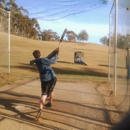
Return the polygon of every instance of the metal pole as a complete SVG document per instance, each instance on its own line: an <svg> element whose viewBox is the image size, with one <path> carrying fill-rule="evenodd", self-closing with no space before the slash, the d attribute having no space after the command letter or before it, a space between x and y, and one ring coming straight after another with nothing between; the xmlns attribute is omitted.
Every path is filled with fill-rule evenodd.
<svg viewBox="0 0 130 130"><path fill-rule="evenodd" d="M10 10L8 13L8 18L9 16L8 21L8 72L10 75Z"/></svg>
<svg viewBox="0 0 130 130"><path fill-rule="evenodd" d="M108 57L108 80L110 83L110 58L111 60L110 56L110 52L111 44L110 46L111 42L111 14L109 14L109 50L108 54L109 52Z"/></svg>
<svg viewBox="0 0 130 130"><path fill-rule="evenodd" d="M114 57L114 94L116 97L116 91L117 77L117 31L118 17L118 0L115 0L115 39L114 52L115 56Z"/></svg>
<svg viewBox="0 0 130 130"><path fill-rule="evenodd" d="M0 8L0 10L1 10L7 13L8 15L8 72L10 75L10 11L7 11Z"/></svg>
<svg viewBox="0 0 130 130"><path fill-rule="evenodd" d="M108 54L109 52L108 57L108 80L110 83L110 67L111 53L111 18L112 10L114 6L114 2L113 4L109 15L109 50Z"/></svg>

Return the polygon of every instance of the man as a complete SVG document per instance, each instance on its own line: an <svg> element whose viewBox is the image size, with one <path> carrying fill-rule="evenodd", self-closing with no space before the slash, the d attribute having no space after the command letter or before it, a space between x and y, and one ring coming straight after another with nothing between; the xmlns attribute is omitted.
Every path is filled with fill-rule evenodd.
<svg viewBox="0 0 130 130"><path fill-rule="evenodd" d="M54 94L53 90L56 84L57 80L56 76L54 71L50 65L56 63L58 58L59 48L56 48L55 50L46 57L44 58L41 57L41 54L39 50L37 50L33 51L33 55L35 58L35 60L30 61L31 66L34 62L35 63L39 71L39 73L41 84L41 93L42 93L40 98L39 105L39 109L35 120L39 120L40 115L41 117L42 110L44 106L47 107L51 107L52 105ZM45 103L47 97L50 97L50 101L46 104Z"/></svg>

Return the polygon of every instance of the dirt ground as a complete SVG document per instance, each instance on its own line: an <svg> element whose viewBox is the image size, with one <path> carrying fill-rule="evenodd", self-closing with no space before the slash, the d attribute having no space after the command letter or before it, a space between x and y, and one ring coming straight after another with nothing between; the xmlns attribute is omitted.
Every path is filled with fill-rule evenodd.
<svg viewBox="0 0 130 130"><path fill-rule="evenodd" d="M38 79L28 82L24 83L18 82L15 84L6 85L0 88L0 130L58 130L110 130L114 123L118 121L120 117L119 114L114 105L114 98L111 94L111 89L107 83L105 83L98 85L92 82L75 83L69 82L62 82L58 81L55 90L55 96L52 108L48 109L44 109L39 123L34 121L38 107L39 98L40 94L40 83Z"/></svg>

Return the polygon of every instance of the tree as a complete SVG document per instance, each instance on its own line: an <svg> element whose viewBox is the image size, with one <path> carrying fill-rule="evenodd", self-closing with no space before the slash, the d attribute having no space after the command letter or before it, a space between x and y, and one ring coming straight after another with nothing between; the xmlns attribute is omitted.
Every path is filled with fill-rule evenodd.
<svg viewBox="0 0 130 130"><path fill-rule="evenodd" d="M81 30L77 37L78 40L81 41L87 41L89 37L88 32L87 34L86 30Z"/></svg>
<svg viewBox="0 0 130 130"><path fill-rule="evenodd" d="M105 36L101 38L100 41L101 43L108 46L109 44L109 38L108 40L107 36Z"/></svg>
<svg viewBox="0 0 130 130"><path fill-rule="evenodd" d="M40 32L40 28L39 24L35 18L30 19L28 15L28 11L21 6L22 7L18 7L18 6L15 2L15 0L0 0L0 8L2 8L6 10L10 10L11 14L11 21L10 23L11 27L10 25L11 32L12 34L19 35L25 37L32 38L36 39L38 35L38 32Z"/></svg>
<svg viewBox="0 0 130 130"><path fill-rule="evenodd" d="M60 40L60 36L57 36L59 35L55 32L53 32L52 35L52 39L51 40L55 41L59 41Z"/></svg>
<svg viewBox="0 0 130 130"><path fill-rule="evenodd" d="M5 9L6 7L6 0L0 0L0 8Z"/></svg>
<svg viewBox="0 0 130 130"><path fill-rule="evenodd" d="M118 33L117 36L117 48L124 49L128 48L130 45L130 34L126 34L124 37L122 34ZM110 39L111 39L111 43L110 43L113 48L115 44L115 36L111 36Z"/></svg>
<svg viewBox="0 0 130 130"><path fill-rule="evenodd" d="M122 49L126 49L129 45L130 41L130 35L128 34L126 34L126 36L121 35L123 34L118 33L117 36L117 47Z"/></svg>
<svg viewBox="0 0 130 130"><path fill-rule="evenodd" d="M38 32L39 30L40 32L40 26L37 20L38 19L32 18L32 23L33 21L34 26Z"/></svg>
<svg viewBox="0 0 130 130"><path fill-rule="evenodd" d="M76 41L77 33L76 35L74 31L68 31L66 32L66 36L69 42L70 41Z"/></svg>
<svg viewBox="0 0 130 130"><path fill-rule="evenodd" d="M55 41L57 40L57 41L61 38L56 34L58 33L54 32L50 29L46 30L44 30L41 35L42 35L42 40L45 41L53 41L51 40Z"/></svg>

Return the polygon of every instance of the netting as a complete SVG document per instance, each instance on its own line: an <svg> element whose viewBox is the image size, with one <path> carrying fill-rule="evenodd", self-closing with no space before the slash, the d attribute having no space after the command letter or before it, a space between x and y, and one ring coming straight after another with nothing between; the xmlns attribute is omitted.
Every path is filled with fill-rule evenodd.
<svg viewBox="0 0 130 130"><path fill-rule="evenodd" d="M82 78L86 80L83 75L86 75L91 77L94 76L107 77L107 68L106 66L108 61L107 56L108 46L101 46L93 44L94 45L86 44L78 44L66 42L62 42L60 46L59 58L57 64L52 66L58 76L59 74L61 79L62 78L62 74L66 74L66 77L63 77L63 79L67 78L67 82L75 76L73 82L75 79L76 83L78 80L82 81ZM44 41L29 39L13 35L11 38L11 74L10 78L14 76L27 79L27 78L36 79L39 75L35 65L30 66L30 60L34 59L32 52L36 49L41 51L43 57L47 56L51 51L57 47L59 43L57 42ZM26 4L24 8L33 13L28 13L37 19L48 20L53 20L60 19L67 16L92 10L103 5L107 0L86 0L81 0L77 1L71 0L63 1L65 0L56 0L58 1L50 0L47 1L39 0L35 2L37 3L32 6L32 1L26 0ZM35 99L36 101L38 95L37 90L40 84L34 83L32 84L27 84L27 86L23 85L17 94L17 86L12 90L11 96L17 95L13 98L19 98L17 101L22 103L22 101L19 97L23 97L21 98L24 99L26 94L28 98L33 97L33 92L30 91L33 89L36 94ZM82 88L81 83L77 88L81 87L80 88L79 94L75 91L76 95L82 95L78 98L80 102L82 98L83 103L79 102L82 104L84 103L86 105L79 105L79 107L83 107L85 109L80 110L75 107L72 103L73 102L77 103L77 99L72 101L69 99L66 101L71 103L74 107L74 114L81 111L82 115L80 116L88 116L88 112L86 112L86 106L88 106L87 100L86 96L87 92L85 88L85 92ZM0 55L4 59L0 59L2 62L0 63L3 67L7 68L8 60L8 49L6 40L8 35L2 32L0 37L4 39L4 45L1 41L2 49L3 53ZM84 52L84 60L88 65L88 69L86 66L78 65L73 64L74 60L74 53L78 51ZM67 95L65 89L69 92L70 96L75 94L70 94L73 90L69 91L67 89L66 87L73 88L62 83L60 91L63 89L65 95ZM64 101L61 107L62 109L65 108L66 111L70 113L70 109L67 108L69 107L63 107L67 104L64 104L66 99L59 99ZM84 120L81 127L77 126L74 128L84 129L86 125L86 123ZM7 100L9 105L16 105L15 100ZM24 128L18 122L12 122L17 124L16 130L18 128ZM48 4L47 8L44 8L44 3L42 2L47 2ZM24 105L25 104L34 104L36 103L27 102L23 101ZM103 117L99 119L100 122L103 121L105 116L101 116ZM104 113L104 104L103 109L96 109ZM23 111L21 118L26 117ZM20 114L20 111L12 109L17 113ZM43 8L43 11L39 12L38 9ZM98 94L92 93L92 97L96 97L94 96ZM87 109L91 109L93 104L90 104L90 107ZM77 83L73 86L76 91L76 87ZM73 123L76 120L75 117L72 120ZM56 121L58 124L60 119L56 119ZM71 96L71 100L76 98ZM95 120L97 120L97 116L93 118ZM58 97L67 97L62 95ZM54 124L59 125L53 121L52 126L54 122ZM3 99L4 105L6 100ZM91 112L90 112L90 116L92 120ZM88 87L92 88L88 84L87 89ZM66 123L67 126L71 123ZM21 5L22 5L23 1L16 0L22 2ZM35 90L33 85L37 88ZM28 116L27 118L29 121L30 119ZM44 124L46 123L44 117ZM98 104L100 107L101 108L101 104ZM87 87L84 85L83 83L83 87ZM94 111L95 109L95 103L94 105ZM48 114L46 111L44 114ZM90 123L89 121L87 129ZM97 123L95 127L97 129ZM32 101L36 102L33 99ZM63 122L65 127L64 120ZM2 128L9 129L4 127ZM22 90L24 87L24 91ZM29 92L29 96L27 93ZM89 94L89 98L91 99ZM28 101L31 99L27 99ZM56 117L56 113L54 116ZM76 124L80 125L79 123ZM50 118L49 121L50 124ZM12 128L13 130L13 125Z"/></svg>
<svg viewBox="0 0 130 130"><path fill-rule="evenodd" d="M110 15L110 54L110 65L109 63L110 69L110 81L112 85L115 92L115 98L116 102L115 102L118 109L124 111L128 111L129 109L130 104L129 101L129 65L129 45L130 27L129 29L130 23L130 11L126 10L128 9L126 8L130 6L130 1L128 0L124 0L122 4L122 0L119 0L118 3L118 11L116 11L116 6L114 2L114 6L112 8ZM117 25L116 22L116 17L117 19ZM117 17L116 15L117 12Z"/></svg>
<svg viewBox="0 0 130 130"><path fill-rule="evenodd" d="M9 34L9 22L10 24L9 19L9 12L6 11L0 8L0 36L1 34L0 43L0 50L1 48L0 55L0 62L1 60L0 65L0 73L8 73L9 71L9 41L10 43Z"/></svg>
<svg viewBox="0 0 130 130"><path fill-rule="evenodd" d="M19 27L19 28L16 25L18 22L23 23L27 20L21 21L22 17L21 16L20 21L17 21L17 17L14 17L14 14L18 14L22 13L23 14L27 13L29 17L38 19L47 20L56 20L61 19L68 16L85 12L100 8L107 4L110 0L88 0L87 2L84 0L75 1L73 0L69 0L63 1L65 0L60 0L52 1L54 0L42 1L43 0L34 1L33 0L33 4L30 4L32 1L28 0L25 2L18 0L14 1L11 1L11 3L5 2L5 3L1 1L0 5L5 9L10 9L11 15L10 20L11 18L11 26L13 25L13 31L11 27L11 33L19 36L23 36L26 31L20 28L24 28L24 26ZM22 40L15 40L15 38L11 38L11 61L9 58L9 51L8 36L9 36L8 32L9 28L8 23L9 18L8 14L6 11L2 12L1 13L1 24L0 22L1 30L1 38L0 45L2 49L0 56L0 60L2 61L0 64L1 68L1 72L8 72L10 66L11 68L11 73L15 73L17 74L20 70L24 73L26 74L26 70L28 70L32 68L30 67L26 66L32 57L31 53L35 48L37 49L41 49L39 43L42 44L41 41L38 41L37 46L35 45L29 49L28 47L30 43L28 45L28 40L26 40L25 47L26 45L27 47L23 49L25 50L21 50L22 46L24 46L24 42L22 45L22 41L24 41L25 42L25 40L20 37L18 38ZM84 53L84 56L82 60L86 63L89 63L88 58L86 61L85 57L88 50L85 50L83 46L83 48L77 47L73 47L73 49L66 47L67 48L68 48L66 55L61 53L61 57L63 57L63 61L65 61L68 63L74 63L74 55L75 51L80 51ZM56 47L57 47L57 44L53 45L49 45L51 46L44 45L44 48L48 49L48 52L45 52L44 55L45 56ZM70 57L67 59L66 61L66 57ZM23 57L28 57L26 58L28 59L24 58ZM25 72L21 70L25 70ZM21 9L20 10L20 11L17 10ZM12 22L16 21L15 22L15 23ZM33 45L33 40L32 43ZM8 65L10 64L11 66Z"/></svg>
<svg viewBox="0 0 130 130"><path fill-rule="evenodd" d="M26 0L26 4L19 0L15 1L20 5L24 5L24 8L28 10L28 13L30 17L33 17L37 19L49 21L58 20L66 17L72 15L79 14L81 13L90 11L94 9L99 8L107 4L110 0L78 0L79 1L71 0L55 0L41 1L43 0L33 1L33 3L34 4L30 4L32 1L30 0Z"/></svg>

